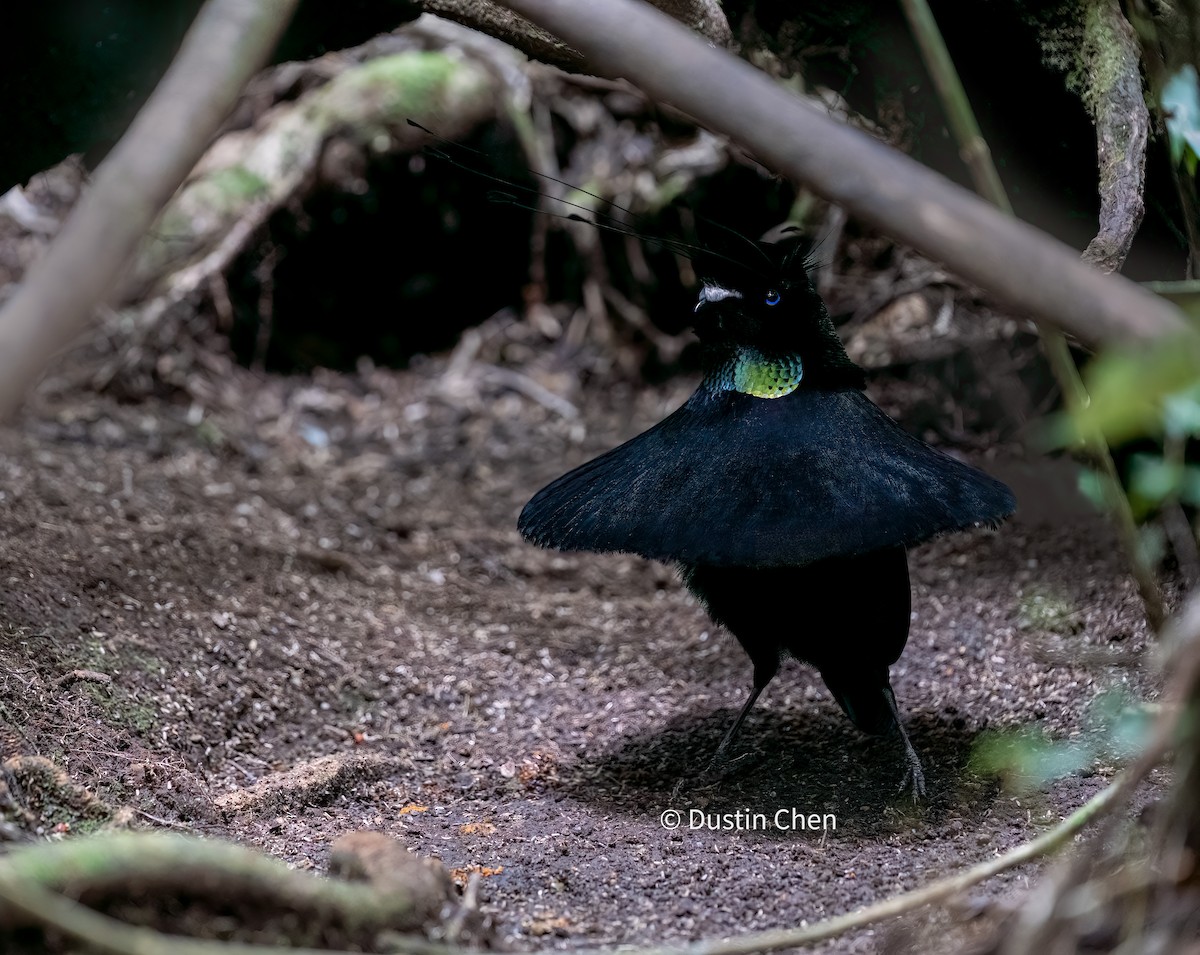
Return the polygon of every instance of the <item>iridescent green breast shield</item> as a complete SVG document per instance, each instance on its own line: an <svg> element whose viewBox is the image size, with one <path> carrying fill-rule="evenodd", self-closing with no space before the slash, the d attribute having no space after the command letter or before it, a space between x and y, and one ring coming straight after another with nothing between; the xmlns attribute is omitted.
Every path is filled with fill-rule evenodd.
<svg viewBox="0 0 1200 955"><path fill-rule="evenodd" d="M718 391L734 391L759 398L779 398L792 393L800 384L803 374L803 366L799 355L768 356L754 348L742 347L728 361L723 364L713 377L713 384Z"/></svg>

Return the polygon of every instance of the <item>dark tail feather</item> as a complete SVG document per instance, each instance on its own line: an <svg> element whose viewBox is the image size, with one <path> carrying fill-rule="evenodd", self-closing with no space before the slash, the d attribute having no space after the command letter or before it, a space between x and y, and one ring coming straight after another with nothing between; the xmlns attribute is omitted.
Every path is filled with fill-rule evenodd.
<svg viewBox="0 0 1200 955"><path fill-rule="evenodd" d="M895 715L887 693L891 688L886 667L874 671L860 672L844 677L839 674L822 673L823 679L845 714L859 730L869 735L885 736L891 733L897 724Z"/></svg>
<svg viewBox="0 0 1200 955"><path fill-rule="evenodd" d="M926 789L924 773L920 759L902 723L886 668L879 671L855 678L851 681L841 682L835 674L832 683L828 674L822 674L828 687L847 716L859 730L870 735L884 736L897 732L904 748L906 768L899 790L911 789L914 798L918 800L924 796Z"/></svg>

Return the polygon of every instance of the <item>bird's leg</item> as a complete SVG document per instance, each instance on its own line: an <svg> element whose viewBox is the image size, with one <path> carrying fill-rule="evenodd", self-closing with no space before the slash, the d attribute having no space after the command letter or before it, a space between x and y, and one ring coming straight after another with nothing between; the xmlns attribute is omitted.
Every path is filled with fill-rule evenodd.
<svg viewBox="0 0 1200 955"><path fill-rule="evenodd" d="M672 798L677 799L684 790L696 785L705 786L719 782L727 775L720 771L725 761L725 756L736 737L746 717L773 674L760 682L758 669L756 667L754 684L748 698L703 771L697 776L690 779L680 778L676 783L672 791Z"/></svg>
<svg viewBox="0 0 1200 955"><path fill-rule="evenodd" d="M726 754L736 737L745 719L764 688L756 684L752 689L745 703L714 753L706 772L711 772L714 767L723 761Z"/></svg>
<svg viewBox="0 0 1200 955"><path fill-rule="evenodd" d="M889 684L882 690L895 721L895 725L900 735L905 751L905 756L908 764L900 786L901 793L911 786L914 799L921 799L925 794L925 780L921 761L905 729L892 688Z"/></svg>
<svg viewBox="0 0 1200 955"><path fill-rule="evenodd" d="M716 767L725 760L726 755L737 736L746 718L762 692L774 676L778 666L777 660L774 666L755 666L753 686L745 703L714 753L704 775L711 774Z"/></svg>

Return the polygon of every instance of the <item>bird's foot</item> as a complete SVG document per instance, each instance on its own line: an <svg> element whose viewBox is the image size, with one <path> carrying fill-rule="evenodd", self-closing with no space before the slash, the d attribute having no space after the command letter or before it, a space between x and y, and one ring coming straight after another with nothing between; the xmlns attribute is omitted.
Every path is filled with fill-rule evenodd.
<svg viewBox="0 0 1200 955"><path fill-rule="evenodd" d="M911 789L914 802L918 802L926 795L926 785L922 766L915 753L910 750L908 754L908 762L898 792L903 793Z"/></svg>
<svg viewBox="0 0 1200 955"><path fill-rule="evenodd" d="M925 778L921 761L902 726L899 727L904 746L907 765L898 792L903 793L911 789L914 802L918 802L926 795L926 787Z"/></svg>
<svg viewBox="0 0 1200 955"><path fill-rule="evenodd" d="M895 727L899 733L904 749L907 766L899 788L900 794L911 789L914 802L918 802L925 796L926 790L925 777L920 759L905 729L891 686L884 689L884 694L893 718Z"/></svg>
<svg viewBox="0 0 1200 955"><path fill-rule="evenodd" d="M695 776L686 776L679 779L672 790L672 797L677 798L681 793L714 787L739 774L751 764L745 762L750 754L745 753L732 757L726 757L724 747L720 747L704 769Z"/></svg>

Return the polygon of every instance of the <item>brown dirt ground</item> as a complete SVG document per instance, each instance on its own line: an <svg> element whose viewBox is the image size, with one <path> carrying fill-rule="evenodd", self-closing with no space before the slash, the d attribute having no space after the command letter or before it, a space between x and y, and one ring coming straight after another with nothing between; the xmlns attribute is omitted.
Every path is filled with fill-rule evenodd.
<svg viewBox="0 0 1200 955"><path fill-rule="evenodd" d="M217 411L159 399L127 404L89 392L44 390L0 436L0 725L6 754L43 754L110 806L132 806L140 825L166 821L259 847L302 867L324 869L332 840L355 829L380 829L461 872L482 871L481 901L502 939L521 949L688 940L823 919L990 857L1044 830L1105 785L1115 769L1104 765L1030 795L1014 795L967 763L982 729L1033 723L1057 738L1079 733L1089 700L1116 682L1147 689L1138 659L1147 642L1138 603L1108 531L1082 511L1043 506L1041 487L1013 463L989 466L1019 480L1026 515L998 533L940 539L912 553L915 623L894 681L929 779L929 797L919 808L894 792L902 764L895 745L858 735L807 668L787 665L745 727L742 772L717 787L671 795L676 782L702 766L747 690L750 667L731 636L714 629L668 568L628 557L553 554L524 545L513 526L521 504L547 479L657 420L686 396L690 382L645 391L616 386L583 391L580 417L569 420L491 378L449 387L441 359L406 370L282 379L230 370ZM990 926L953 909L924 912L829 943L827 951L865 952L902 946L955 952ZM659 822L663 810L836 813L835 831L667 831ZM1043 629L1025 619L1033 594L1048 594L1071 610L1071 626ZM975 900L1012 898L1030 884L1039 867L1025 866L979 888ZM88 823L28 794L36 829Z"/></svg>

